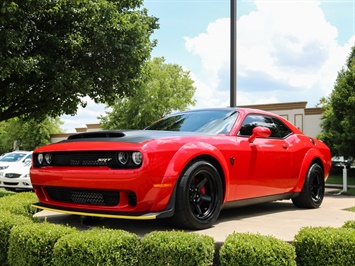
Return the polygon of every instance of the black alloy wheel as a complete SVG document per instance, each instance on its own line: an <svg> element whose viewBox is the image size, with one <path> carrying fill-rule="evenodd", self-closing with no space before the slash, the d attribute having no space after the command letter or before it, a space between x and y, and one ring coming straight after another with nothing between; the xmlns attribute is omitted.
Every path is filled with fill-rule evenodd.
<svg viewBox="0 0 355 266"><path fill-rule="evenodd" d="M315 163L310 166L301 192L297 197L292 199L295 206L302 208L318 208L322 203L324 197L325 187L324 176L322 167L317 163Z"/></svg>
<svg viewBox="0 0 355 266"><path fill-rule="evenodd" d="M188 166L182 175L178 185L177 197L176 201L175 212L173 220L178 226L191 229L204 229L212 226L219 216L223 197L223 191L221 178L215 167L206 161L195 161Z"/></svg>

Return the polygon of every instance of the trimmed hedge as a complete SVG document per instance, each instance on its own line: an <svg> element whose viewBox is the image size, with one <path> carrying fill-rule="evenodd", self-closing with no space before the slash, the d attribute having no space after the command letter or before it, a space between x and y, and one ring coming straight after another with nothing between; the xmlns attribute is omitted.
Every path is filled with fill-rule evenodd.
<svg viewBox="0 0 355 266"><path fill-rule="evenodd" d="M48 222L38 223L31 216L37 211L30 205L38 200L34 192L26 192L11 195L0 198L0 265L11 266L38 266L55 265L59 266L82 265L205 265L213 265L215 246L213 238L195 233L190 233L174 231L155 231L146 235L140 241L137 235L120 230L98 228L80 232L67 226L46 223ZM331 265L353 265L355 258L355 220L344 222L343 228L321 227L303 227L295 237L294 246L274 237L248 233L234 233L228 236L219 253L220 265L297 265Z"/></svg>
<svg viewBox="0 0 355 266"><path fill-rule="evenodd" d="M53 248L58 239L68 234L75 232L76 229L61 225L44 222L45 223L33 223L11 228L8 255L8 261L10 266L32 266L39 265L43 266L52 265Z"/></svg>
<svg viewBox="0 0 355 266"><path fill-rule="evenodd" d="M1 210L0 223L0 265L7 265L7 254L9 246L9 241L11 229L15 226L22 226L27 224L31 224L33 222L30 218L20 215L15 215L7 211Z"/></svg>
<svg viewBox="0 0 355 266"><path fill-rule="evenodd" d="M86 231L73 233L60 238L54 246L53 255L53 265L58 266L96 265L137 265L140 248L140 242L137 235L120 230L104 229L97 228Z"/></svg>
<svg viewBox="0 0 355 266"><path fill-rule="evenodd" d="M355 259L355 230L350 228L315 227L303 227L295 237L294 243L297 254L297 264L306 266L311 265L323 266L333 265L342 266L354 265Z"/></svg>
<svg viewBox="0 0 355 266"><path fill-rule="evenodd" d="M341 227L345 228L348 228L355 229L355 220L352 220L345 222L343 226Z"/></svg>
<svg viewBox="0 0 355 266"><path fill-rule="evenodd" d="M178 231L155 231L145 235L141 241L141 253L139 265L153 265L157 266L176 265L192 266L201 265L212 265L213 261L215 248L214 247L215 243L213 238L208 236L202 235L195 233L189 233Z"/></svg>
<svg viewBox="0 0 355 266"><path fill-rule="evenodd" d="M296 265L296 254L295 249L292 245L271 236L264 236L259 234L243 233L233 233L227 237L220 250L220 262L222 266L224 265L229 266L231 265L236 266L240 265L245 266L265 265L266 266Z"/></svg>
<svg viewBox="0 0 355 266"><path fill-rule="evenodd" d="M35 193L33 192L22 192L17 194L9 195L0 198L0 209L8 211L14 214L27 216L29 217L33 217L33 216L37 211L38 210L30 205L38 201L38 199Z"/></svg>

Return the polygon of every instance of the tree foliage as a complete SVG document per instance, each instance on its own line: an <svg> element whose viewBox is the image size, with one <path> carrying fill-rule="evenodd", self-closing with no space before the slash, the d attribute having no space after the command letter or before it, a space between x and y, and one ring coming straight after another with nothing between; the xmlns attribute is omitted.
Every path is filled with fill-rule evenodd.
<svg viewBox="0 0 355 266"><path fill-rule="evenodd" d="M319 136L330 148L333 156L355 157L355 135L354 133L355 117L355 46L353 46L345 66L338 73L334 88L329 97L322 99L320 104L325 110L322 117L322 131Z"/></svg>
<svg viewBox="0 0 355 266"><path fill-rule="evenodd" d="M165 63L165 58L155 58L145 64L141 87L134 96L118 97L114 105L107 105L113 110L105 113L108 115L99 117L101 124L104 129L142 129L158 119L174 111L182 110L186 109L189 105L194 105L195 101L193 98L196 88L193 86L193 82L188 71L184 71L180 65Z"/></svg>
<svg viewBox="0 0 355 266"><path fill-rule="evenodd" d="M119 95L130 95L135 93L133 89L139 81L136 77L140 70L142 65L149 57L155 42L150 40L150 36L158 26L156 18L148 15L146 9L141 8L142 0L29 0L25 1L15 0L2 0L0 6L0 121L16 117L42 118L47 116L56 117L63 114L74 115L79 105L85 107L86 103L82 100L84 96L88 96L97 102L110 103Z"/></svg>
<svg viewBox="0 0 355 266"><path fill-rule="evenodd" d="M59 118L53 118L47 117L40 123L33 119L27 120L25 121L19 118L15 118L0 122L0 154L11 151L14 146L14 142L17 141L21 150L33 150L38 147L51 143L50 139L50 135L53 134L61 133L60 125L62 124Z"/></svg>

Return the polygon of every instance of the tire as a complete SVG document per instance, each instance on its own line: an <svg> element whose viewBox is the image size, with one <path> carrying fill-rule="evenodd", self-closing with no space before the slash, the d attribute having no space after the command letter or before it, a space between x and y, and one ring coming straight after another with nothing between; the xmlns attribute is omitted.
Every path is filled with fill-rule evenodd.
<svg viewBox="0 0 355 266"><path fill-rule="evenodd" d="M314 208L319 208L322 203L324 196L325 186L323 170L321 166L317 163L313 163L310 167L307 174L301 193L296 197L292 199L293 203L296 207L313 209Z"/></svg>
<svg viewBox="0 0 355 266"><path fill-rule="evenodd" d="M205 229L211 227L217 219L219 215L222 203L223 195L223 191L221 178L215 167L206 161L200 160L202 161L194 161L188 165L180 177L177 189L177 193L174 216L172 218L174 224L182 228L195 229Z"/></svg>

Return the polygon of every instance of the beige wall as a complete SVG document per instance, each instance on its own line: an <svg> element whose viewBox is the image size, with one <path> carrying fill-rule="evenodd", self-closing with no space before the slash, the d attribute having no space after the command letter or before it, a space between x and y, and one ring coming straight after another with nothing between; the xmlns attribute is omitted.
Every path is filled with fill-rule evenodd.
<svg viewBox="0 0 355 266"><path fill-rule="evenodd" d="M243 107L259 109L275 113L287 119L296 126L305 134L314 137L321 132L320 122L321 124L321 118L323 111L321 108L306 108L307 102L290 102L288 103L265 104L259 105L253 105L239 106ZM54 143L64 139L73 134L81 132L91 132L101 130L100 124L87 124L85 128L76 128L76 132L71 133L59 134L52 134L51 139L52 143Z"/></svg>
<svg viewBox="0 0 355 266"><path fill-rule="evenodd" d="M315 108L306 108L307 102L291 102L287 103L268 104L262 105L255 105L241 106L243 107L254 108L263 110L275 113L285 118L296 126L305 134L314 137L316 137L321 131L320 122L321 124L321 117L323 113L322 109L317 107Z"/></svg>

